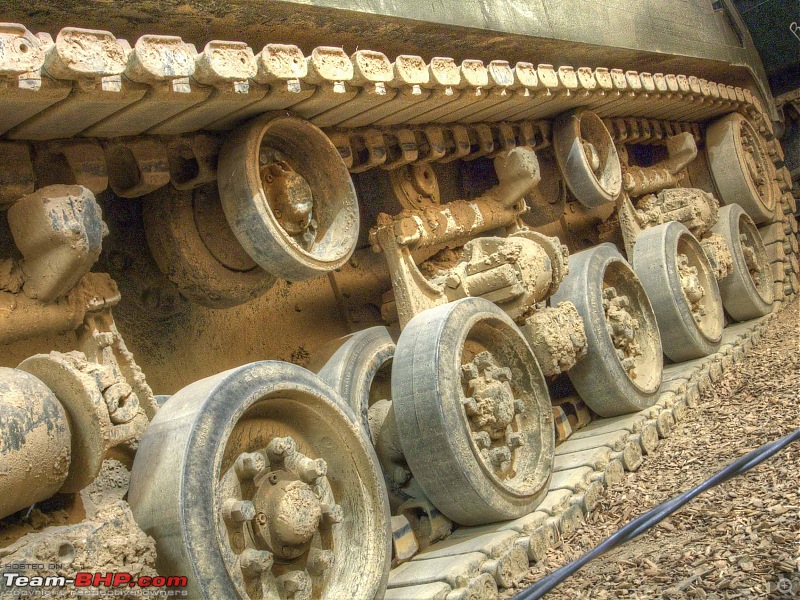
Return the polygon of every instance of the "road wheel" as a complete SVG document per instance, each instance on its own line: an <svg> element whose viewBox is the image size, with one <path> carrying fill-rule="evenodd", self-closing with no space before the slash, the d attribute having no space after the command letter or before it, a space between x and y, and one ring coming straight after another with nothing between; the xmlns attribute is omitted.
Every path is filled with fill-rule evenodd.
<svg viewBox="0 0 800 600"><path fill-rule="evenodd" d="M392 388L393 406L404 454L417 481L433 504L447 517L458 523L474 525L519 517L533 511L547 492L554 451L552 411L546 383L532 351L514 322L498 307L485 299L472 297L427 310L414 317L404 329L398 341L393 364Z"/></svg>
<svg viewBox="0 0 800 600"><path fill-rule="evenodd" d="M612 137L598 115L586 109L575 109L559 116L555 121L553 128L553 145L557 163L570 190L577 200L587 207L595 207L615 200L622 190L621 164Z"/></svg>
<svg viewBox="0 0 800 600"><path fill-rule="evenodd" d="M634 269L649 298L657 319L664 353L674 362L681 362L706 356L717 351L720 346L724 324L724 314L722 301L714 272L699 242L683 224L678 222L669 222L643 231L636 239L633 255Z"/></svg>
<svg viewBox="0 0 800 600"><path fill-rule="evenodd" d="M755 223L765 223L772 219L777 199L773 182L774 167L761 137L745 117L738 113L732 113L716 121L706 129L706 150L711 173L722 200L726 204L739 204Z"/></svg>
<svg viewBox="0 0 800 600"><path fill-rule="evenodd" d="M655 315L643 287L630 266L612 244L606 243L570 256L568 274L550 300L553 305L567 301L575 305L585 325L588 344L587 355L579 360L567 373L574 386L585 403L600 416L609 417L642 410L651 406L656 402L661 381L663 362L661 341Z"/></svg>
<svg viewBox="0 0 800 600"><path fill-rule="evenodd" d="M731 270L719 283L724 308L735 321L744 321L766 315L771 312L774 293L772 274L764 246L754 222L739 205L731 204L720 209L718 221L711 231L720 235L728 246L733 260Z"/></svg>
<svg viewBox="0 0 800 600"><path fill-rule="evenodd" d="M223 209L231 228L242 246L255 262L273 275L291 281L303 280L327 273L344 265L355 249L359 232L359 214L355 191L347 168L335 146L321 130L309 122L285 113L269 113L254 119L228 136L220 151L218 170L218 182Z"/></svg>
<svg viewBox="0 0 800 600"><path fill-rule="evenodd" d="M212 184L184 191L167 186L145 197L143 211L145 234L152 255L160 270L175 284L186 298L198 304L215 308L224 308L239 305L262 295L273 285L276 279L257 265L246 253L236 239L224 218L216 186Z"/></svg>
<svg viewBox="0 0 800 600"><path fill-rule="evenodd" d="M243 366L196 382L176 393L161 407L142 438L132 470L129 501L138 525L156 540L159 573L188 576L190 593L195 598L380 598L385 590L390 562L390 528L386 492L373 450L351 412L330 388L309 371L288 363L266 361Z"/></svg>

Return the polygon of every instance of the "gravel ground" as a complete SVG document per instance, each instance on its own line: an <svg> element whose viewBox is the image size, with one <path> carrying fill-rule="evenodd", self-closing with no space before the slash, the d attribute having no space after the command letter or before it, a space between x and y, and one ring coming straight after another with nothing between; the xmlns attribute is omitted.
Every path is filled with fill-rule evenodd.
<svg viewBox="0 0 800 600"><path fill-rule="evenodd" d="M590 563L545 597L549 600L624 598L651 599L800 598L800 444L795 444L751 471L703 494L684 508L630 543ZM662 441L655 456L648 458L638 472L628 474L626 481L606 495L581 529L563 539L542 562L533 567L520 588L582 555L635 517L658 504L698 484L746 452L800 428L800 303L796 299L773 321L761 341L714 390L708 391L667 440ZM508 590L504 598L516 591Z"/></svg>

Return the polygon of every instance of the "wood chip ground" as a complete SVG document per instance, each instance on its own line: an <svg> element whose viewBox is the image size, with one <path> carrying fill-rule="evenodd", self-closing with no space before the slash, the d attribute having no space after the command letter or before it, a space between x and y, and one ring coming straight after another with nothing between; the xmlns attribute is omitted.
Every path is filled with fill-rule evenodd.
<svg viewBox="0 0 800 600"><path fill-rule="evenodd" d="M549 600L632 598L637 599L669 599L800 598L800 444L794 444L767 462L695 499L692 503L635 540L593 562L545 597ZM516 590L503 590L502 598L508 598L537 579L587 552L636 516L683 491L697 485L745 453L800 428L800 302L795 300L773 319L759 344L701 398L700 403L635 473L626 473L624 482L610 490L580 528L553 546L544 560L533 566Z"/></svg>

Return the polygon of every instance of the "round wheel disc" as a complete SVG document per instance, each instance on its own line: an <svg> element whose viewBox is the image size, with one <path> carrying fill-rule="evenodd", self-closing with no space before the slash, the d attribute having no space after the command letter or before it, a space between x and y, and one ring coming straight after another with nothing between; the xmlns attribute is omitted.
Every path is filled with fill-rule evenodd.
<svg viewBox="0 0 800 600"><path fill-rule="evenodd" d="M129 501L138 525L156 540L158 571L167 574L186 574L192 597L217 598L381 598L387 583L391 549L387 496L374 453L353 415L333 391L309 371L288 363L266 361L247 365L191 384L171 397L159 411L142 438L132 470Z"/></svg>
<svg viewBox="0 0 800 600"><path fill-rule="evenodd" d="M239 305L262 295L273 285L276 279L253 262L237 241L224 218L216 186L212 184L180 192L169 185L144 198L143 216L146 239L152 255L159 268L179 289L191 301L214 308L224 308Z"/></svg>
<svg viewBox="0 0 800 600"><path fill-rule="evenodd" d="M369 407L376 401L382 399L391 399L391 376L392 360L395 350L395 343L385 326L376 326L357 332L335 341L334 345L323 348L317 356L315 364L309 365L310 370L315 371L322 380L333 388L348 404L359 419L365 432L370 432L368 413Z"/></svg>
<svg viewBox="0 0 800 600"><path fill-rule="evenodd" d="M305 280L339 268L348 260L356 246L359 230L359 214L355 191L347 168L335 146L318 127L300 118L281 113L263 115L249 122L228 136L220 151L218 170L218 182L223 209L231 228L242 246L255 262L275 276L292 281Z"/></svg>
<svg viewBox="0 0 800 600"><path fill-rule="evenodd" d="M765 146L758 133L744 116L738 113L732 113L718 120L707 128L706 137L706 149L710 171L724 204L739 204L756 223L765 223L773 218L777 198L773 184L773 167Z"/></svg>
<svg viewBox="0 0 800 600"><path fill-rule="evenodd" d="M718 350L721 342L724 320L722 301L714 273L700 243L681 222L669 222L643 231L636 239L633 256L633 267L651 303L658 322L664 353L675 363L706 356Z"/></svg>
<svg viewBox="0 0 800 600"><path fill-rule="evenodd" d="M620 160L612 138L602 121L595 113L584 109L576 109L558 116L553 126L553 146L557 162L563 176L571 192L580 203L589 208L604 204L617 198L622 190L622 177Z"/></svg>
<svg viewBox="0 0 800 600"><path fill-rule="evenodd" d="M719 286L724 308L734 320L743 321L763 316L771 312L774 293L772 274L764 246L754 222L739 205L733 204L720 208L718 221L710 231L721 235L730 250L733 259L731 272L719 282Z"/></svg>
<svg viewBox="0 0 800 600"><path fill-rule="evenodd" d="M606 243L570 256L569 272L554 295L549 299L552 305L567 301L575 305L584 322L588 343L587 355L579 360L567 373L579 394L589 407L600 416L609 417L642 410L653 405L658 397L663 365L662 348L657 321L648 297L631 267L612 243Z"/></svg>
<svg viewBox="0 0 800 600"><path fill-rule="evenodd" d="M513 321L498 307L485 299L472 297L463 299L425 311L414 317L404 329L397 344L393 365L392 392L394 412L405 457L416 479L432 502L444 515L458 523L474 525L519 517L534 510L547 492L554 451L552 410L546 383L532 351Z"/></svg>

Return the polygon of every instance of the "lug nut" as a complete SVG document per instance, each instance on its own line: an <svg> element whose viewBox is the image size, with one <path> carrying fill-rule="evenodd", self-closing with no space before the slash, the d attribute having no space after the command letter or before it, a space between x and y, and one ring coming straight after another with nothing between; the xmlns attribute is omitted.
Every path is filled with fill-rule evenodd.
<svg viewBox="0 0 800 600"><path fill-rule="evenodd" d="M479 449L488 449L491 445L491 439L489 435L486 431L473 432L472 437Z"/></svg>
<svg viewBox="0 0 800 600"><path fill-rule="evenodd" d="M478 407L477 402L473 397L470 397L462 399L462 403L465 411L468 416L473 416L478 414Z"/></svg>
<svg viewBox="0 0 800 600"><path fill-rule="evenodd" d="M240 480L249 480L254 478L266 468L266 461L263 455L257 452L247 452L239 454L234 464L234 468L237 475Z"/></svg>
<svg viewBox="0 0 800 600"><path fill-rule="evenodd" d="M398 486L401 486L408 482L411 476L411 472L407 469L400 466L395 466L392 471L392 475L391 478L393 483Z"/></svg>
<svg viewBox="0 0 800 600"><path fill-rule="evenodd" d="M228 499L223 505L223 516L226 521L233 523L242 523L251 520L255 517L256 511L253 503L247 500L242 500Z"/></svg>
<svg viewBox="0 0 800 600"><path fill-rule="evenodd" d="M256 577L271 567L273 563L273 556L271 552L252 549L248 548L243 551L240 556L240 565L243 572L246 576L252 577Z"/></svg>
<svg viewBox="0 0 800 600"><path fill-rule="evenodd" d="M330 550L322 550L317 548L313 548L309 551L309 555L307 563L307 568L310 574L314 576L320 576L333 565L335 558L334 553Z"/></svg>
<svg viewBox="0 0 800 600"><path fill-rule="evenodd" d="M343 511L340 505L334 504L324 504L321 506L322 514L322 520L325 525L331 525L339 523L343 520Z"/></svg>
<svg viewBox="0 0 800 600"><path fill-rule="evenodd" d="M310 485L315 483L317 479L326 475L327 471L327 463L322 459L311 459L301 455L294 465L293 463L290 467L298 476L303 482Z"/></svg>
<svg viewBox="0 0 800 600"><path fill-rule="evenodd" d="M304 571L292 571L283 575L277 579L278 586L283 590L285 598L293 600L304 600L311 597L312 585L309 575Z"/></svg>
<svg viewBox="0 0 800 600"><path fill-rule="evenodd" d="M292 439L294 438L286 436L288 437L273 438L267 446L267 455L271 465L280 464L288 457L295 453L297 449L296 442Z"/></svg>
<svg viewBox="0 0 800 600"><path fill-rule="evenodd" d="M512 449L518 448L524 445L525 441L523 433L519 432L515 432L507 435L507 439L508 447Z"/></svg>
<svg viewBox="0 0 800 600"><path fill-rule="evenodd" d="M509 462L511 459L510 449L506 446L499 446L489 450L489 457L490 461L495 468L501 468L503 464Z"/></svg>

